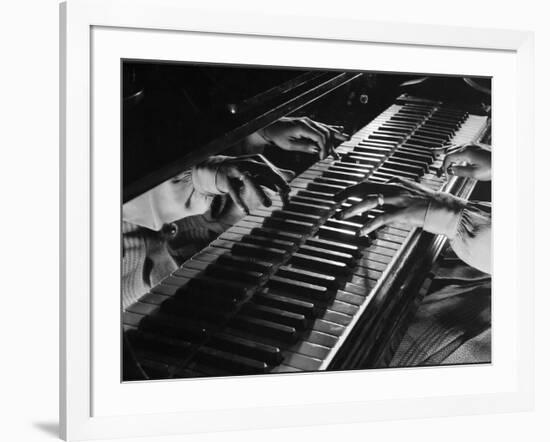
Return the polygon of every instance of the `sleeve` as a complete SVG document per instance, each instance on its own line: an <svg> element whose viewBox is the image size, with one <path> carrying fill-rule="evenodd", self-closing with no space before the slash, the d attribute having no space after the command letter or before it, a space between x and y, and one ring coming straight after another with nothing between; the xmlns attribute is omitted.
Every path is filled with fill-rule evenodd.
<svg viewBox="0 0 550 442"><path fill-rule="evenodd" d="M217 168L229 157L223 156L213 156L189 170L184 171L172 179L166 181L123 205L123 220L156 231L160 230L163 224L193 215L204 213L209 207L214 196L224 193L217 188L216 183Z"/></svg>
<svg viewBox="0 0 550 442"><path fill-rule="evenodd" d="M471 202L461 212L458 220L456 234L450 241L451 245L457 256L470 265L482 271L491 274L491 268L492 233L491 222L491 212L489 204Z"/></svg>
<svg viewBox="0 0 550 442"><path fill-rule="evenodd" d="M449 239L451 246L458 257L468 264L486 273L491 273L491 215L490 204L479 202L471 202L444 194L439 194L437 199L430 203L426 214L424 229L432 232L446 235Z"/></svg>

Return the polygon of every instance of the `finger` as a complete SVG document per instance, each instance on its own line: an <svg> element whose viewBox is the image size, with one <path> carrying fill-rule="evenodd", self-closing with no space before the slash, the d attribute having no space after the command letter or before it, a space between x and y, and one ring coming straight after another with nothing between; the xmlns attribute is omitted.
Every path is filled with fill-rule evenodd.
<svg viewBox="0 0 550 442"><path fill-rule="evenodd" d="M234 180L229 180L228 191L229 194L231 198L237 207L240 209L247 215L250 213L247 206L245 204L240 195L240 190L238 186L235 182Z"/></svg>
<svg viewBox="0 0 550 442"><path fill-rule="evenodd" d="M393 195L403 193L403 188L398 185L392 184L369 182L367 181L348 187L335 195L338 202L351 197L357 197L362 198L366 195L381 194L387 197Z"/></svg>
<svg viewBox="0 0 550 442"><path fill-rule="evenodd" d="M303 152L303 153L319 155L322 152L318 145L312 142L305 139L298 139L296 140L288 142L289 150L299 152Z"/></svg>
<svg viewBox="0 0 550 442"><path fill-rule="evenodd" d="M338 132L334 131L336 132L333 132L333 136L336 140L340 142L348 141L352 138L351 137L349 134Z"/></svg>
<svg viewBox="0 0 550 442"><path fill-rule="evenodd" d="M471 162L471 156L467 151L462 149L454 152L445 156L442 167L443 171L447 172L448 168L454 163L467 162L467 163Z"/></svg>
<svg viewBox="0 0 550 442"><path fill-rule="evenodd" d="M322 133L318 130L304 121L300 120L294 132L294 136L297 138L308 138L316 143L320 148L325 145L325 141Z"/></svg>
<svg viewBox="0 0 550 442"><path fill-rule="evenodd" d="M252 192L262 204L263 206L268 207L272 206L272 201L267 195L258 183L253 179L245 175L243 181L245 188Z"/></svg>
<svg viewBox="0 0 550 442"><path fill-rule="evenodd" d="M393 184L397 185L406 190L414 194L431 194L432 190L414 181L398 177L393 177L385 183L389 184Z"/></svg>
<svg viewBox="0 0 550 442"><path fill-rule="evenodd" d="M363 201L340 212L336 217L338 219L347 219L363 213L374 208L378 207L379 199L378 195L368 195Z"/></svg>
<svg viewBox="0 0 550 442"><path fill-rule="evenodd" d="M449 175L464 177L469 177L476 178L476 173L478 169L475 165L450 165L447 171Z"/></svg>
<svg viewBox="0 0 550 442"><path fill-rule="evenodd" d="M330 147L329 154L330 156L331 154L334 159L335 160L340 160L341 158L341 156L336 150L333 143L332 142Z"/></svg>
<svg viewBox="0 0 550 442"><path fill-rule="evenodd" d="M258 179L261 184L271 188L274 184L276 187L273 191L277 191L277 187L282 192L288 193L290 191L290 187L282 173L279 172L278 168L261 155L255 155L256 160L249 159L240 163L239 167Z"/></svg>
<svg viewBox="0 0 550 442"><path fill-rule="evenodd" d="M323 141L319 144L320 152L320 159L323 159L327 157L330 146L331 140L331 132L323 125L307 118L306 117L303 121L304 125L305 124L313 130L321 134Z"/></svg>
<svg viewBox="0 0 550 442"><path fill-rule="evenodd" d="M283 177L287 183L288 182L291 181L296 175L294 171L287 169L279 169L279 171L283 176Z"/></svg>
<svg viewBox="0 0 550 442"><path fill-rule="evenodd" d="M384 226L396 223L407 224L408 210L407 208L388 213L385 213L377 217L360 229L358 236L365 236L371 233Z"/></svg>
<svg viewBox="0 0 550 442"><path fill-rule="evenodd" d="M312 127L322 133L323 136L326 144L329 141L332 134L331 130L325 125L324 124L310 119L306 119L305 122Z"/></svg>

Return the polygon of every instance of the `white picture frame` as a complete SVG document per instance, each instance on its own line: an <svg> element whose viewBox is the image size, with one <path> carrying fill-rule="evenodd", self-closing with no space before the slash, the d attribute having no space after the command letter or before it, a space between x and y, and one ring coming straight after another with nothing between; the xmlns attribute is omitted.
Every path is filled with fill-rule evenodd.
<svg viewBox="0 0 550 442"><path fill-rule="evenodd" d="M190 7L177 0L70 0L60 5L61 27L61 151L60 204L61 208L60 343L60 434L65 440L163 435L191 432L355 422L373 420L528 410L533 405L533 300L534 296L533 105L533 35L528 32L457 28L442 26L368 22L352 19L309 19L305 17L265 14L239 14L226 10L213 10ZM114 49L117 41L93 36L97 30L131 32L148 40L152 32L177 38L184 33L195 37L224 38L231 36L239 41L292 42L294 46L314 44L378 48L402 48L420 51L453 51L458 56L465 51L491 56L505 55L506 61L501 68L515 66L508 79L514 93L497 102L511 106L499 116L500 108L495 105L495 137L508 152L516 152L521 147L522 155L495 156L495 220L503 220L494 235L494 247L500 247L499 238L514 238L508 246L514 258L508 265L495 261L495 293L508 307L495 312L494 335L511 333L513 358L495 358L484 374L472 367L454 371L450 368L386 370L376 382L399 385L410 377L416 385L429 377L444 383L458 376L472 386L472 391L459 393L410 391L407 395L351 396L331 390L325 399L306 395L289 403L282 401L253 401L252 392L260 386L267 389L291 391L300 385L313 390L317 384L368 382L373 375L368 372L317 374L307 377L247 377L213 384L217 380L189 380L164 383L135 384L116 393L134 398L138 389L147 390L142 397L167 397L169 391L188 392L187 397L198 398L203 388L229 389L237 383L244 393L242 403L221 400L201 407L174 407L169 399L162 409L137 411L103 392L111 389L101 364L102 352L98 321L116 323L119 313L98 311L101 301L93 295L103 276L97 273L93 254L97 249L97 222L102 216L101 184L96 178L98 153L93 147L98 138L94 126L102 123L93 120L94 85L94 62L101 63L94 51L103 50L100 42L111 41ZM500 383L477 389L475 379L501 376ZM498 207L499 195L509 195L511 217ZM105 169L110 179L121 179L110 169ZM104 406L107 401L119 405L118 410ZM521 303L516 282L521 280ZM513 322L513 327L503 327L504 320ZM115 241L113 251L118 253L119 241ZM507 172L507 182L497 180ZM118 377L117 360L112 367ZM464 66L466 72L474 67Z"/></svg>

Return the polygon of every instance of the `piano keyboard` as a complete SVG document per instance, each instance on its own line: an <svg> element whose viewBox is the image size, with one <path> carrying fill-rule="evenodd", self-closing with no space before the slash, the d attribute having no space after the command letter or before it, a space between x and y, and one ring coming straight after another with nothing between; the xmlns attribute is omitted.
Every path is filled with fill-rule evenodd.
<svg viewBox="0 0 550 442"><path fill-rule="evenodd" d="M401 265L399 261L421 232L403 227L383 227L370 238L357 238L356 232L369 219L384 212L378 209L345 221L337 220L334 215L354 201L337 201L335 195L341 190L362 181L383 182L393 177L415 180L435 190L444 190L457 182L455 177L449 185L437 172L442 163L442 147L451 143L460 144L479 140L487 125L487 117L474 115L433 102L412 100L394 104L338 148L339 159L328 158L315 164L291 182L290 202L285 205L276 197L271 207L258 209L237 223L125 311L123 317L124 328L140 363L152 379L326 370L335 367L334 362L349 338L363 323L365 317L379 318L372 322L378 324L384 319L384 288ZM368 330L370 342L360 344L365 349L375 346L381 330L378 325ZM461 196L468 197L473 186L453 186L462 190Z"/></svg>

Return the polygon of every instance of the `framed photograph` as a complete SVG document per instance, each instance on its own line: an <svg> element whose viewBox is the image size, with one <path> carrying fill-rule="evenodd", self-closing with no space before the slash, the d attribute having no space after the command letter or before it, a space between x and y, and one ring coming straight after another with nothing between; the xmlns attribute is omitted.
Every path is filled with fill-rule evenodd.
<svg viewBox="0 0 550 442"><path fill-rule="evenodd" d="M71 0L61 4L61 356L61 433L65 440L142 436L526 410L533 406L533 79L532 34L524 32L325 19L192 8L175 1Z"/></svg>

